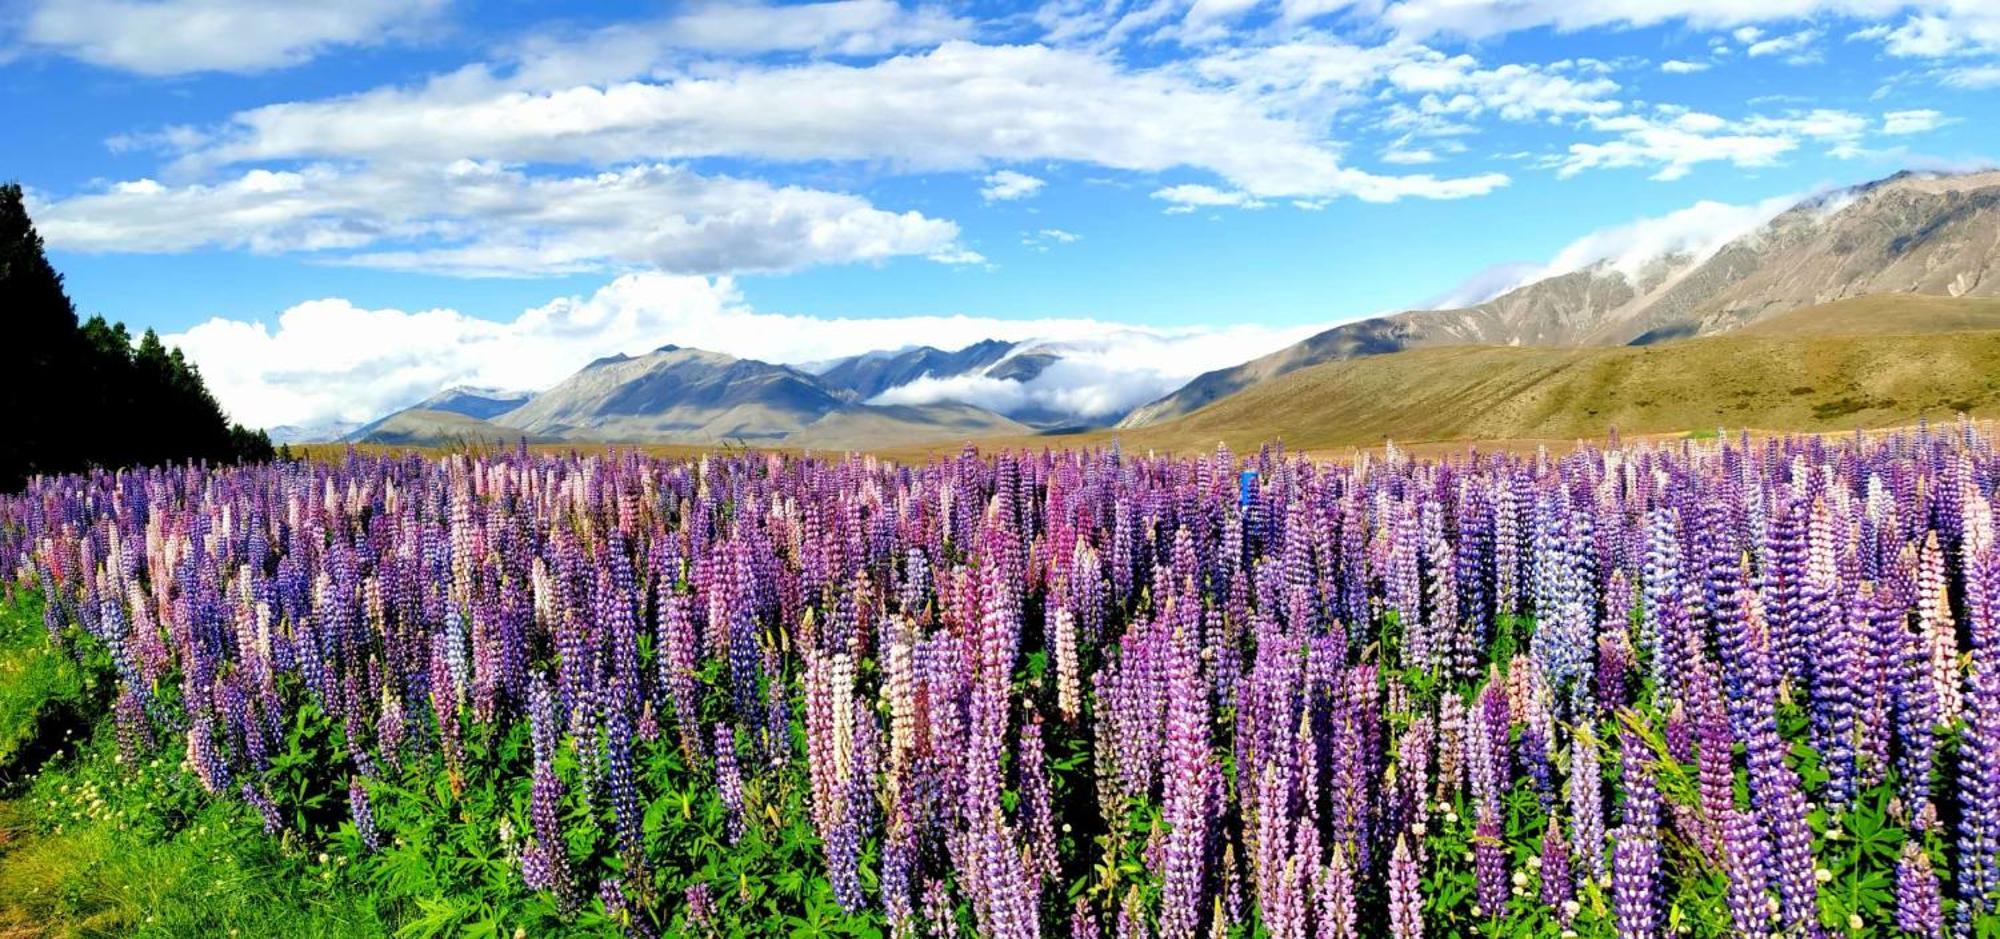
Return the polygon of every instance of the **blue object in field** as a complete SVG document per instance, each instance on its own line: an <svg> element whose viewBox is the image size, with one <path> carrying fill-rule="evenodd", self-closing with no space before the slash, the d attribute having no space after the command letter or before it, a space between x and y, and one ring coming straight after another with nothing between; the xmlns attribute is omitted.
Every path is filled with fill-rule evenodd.
<svg viewBox="0 0 2000 939"><path fill-rule="evenodd" d="M1259 473L1255 470L1243 470L1239 476L1239 508L1248 508L1255 495L1256 484Z"/></svg>

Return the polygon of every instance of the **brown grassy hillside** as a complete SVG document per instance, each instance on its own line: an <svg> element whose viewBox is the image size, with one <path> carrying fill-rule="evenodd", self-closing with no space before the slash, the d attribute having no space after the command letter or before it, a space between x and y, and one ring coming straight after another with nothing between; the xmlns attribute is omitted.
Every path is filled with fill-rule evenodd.
<svg viewBox="0 0 2000 939"><path fill-rule="evenodd" d="M1175 421L1123 433L1128 444L1179 449L1213 446L1219 439L1237 448L1275 437L1307 450L1405 440L1596 437L1614 426L1627 433L1697 431L1724 427L1816 432L1889 425L1965 412L1978 416L2000 415L2000 329L1965 329L1983 325L2000 326L2000 302L1926 299L1914 304L1894 298L1870 298L1790 313L1748 332L1641 347L1566 349L1471 347L1428 349L1322 364L1248 389Z"/></svg>

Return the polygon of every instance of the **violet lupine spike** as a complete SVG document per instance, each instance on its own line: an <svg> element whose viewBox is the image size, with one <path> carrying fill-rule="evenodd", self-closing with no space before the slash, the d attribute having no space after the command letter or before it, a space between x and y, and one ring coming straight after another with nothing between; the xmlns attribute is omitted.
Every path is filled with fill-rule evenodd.
<svg viewBox="0 0 2000 939"><path fill-rule="evenodd" d="M1542 903L1551 909L1559 922L1567 925L1573 914L1572 907L1575 885L1572 879L1568 841L1563 836L1559 820L1552 815L1545 830L1539 857L1541 882L1538 896Z"/></svg>
<svg viewBox="0 0 2000 939"><path fill-rule="evenodd" d="M1409 847L1406 836L1399 835L1391 856L1388 873L1388 908L1390 924L1390 935L1395 939L1422 939L1424 932L1418 867Z"/></svg>
<svg viewBox="0 0 2000 939"><path fill-rule="evenodd" d="M714 729L714 759L718 792L726 810L726 835L732 844L740 841L744 834L746 822L743 780L737 757L737 746L734 732L728 725L718 724Z"/></svg>
<svg viewBox="0 0 2000 939"><path fill-rule="evenodd" d="M1975 663L1964 705L1966 722L1960 746L1960 809L1957 869L1958 896L1972 915L1994 912L1996 892L2000 892L2000 660Z"/></svg>
<svg viewBox="0 0 2000 939"><path fill-rule="evenodd" d="M356 829L357 834L364 848L369 851L378 851L384 846L377 826L366 786L359 776L351 776L348 789L348 798L351 818Z"/></svg>
<svg viewBox="0 0 2000 939"><path fill-rule="evenodd" d="M1209 736L1209 693L1201 678L1194 638L1181 628L1168 638L1167 713L1163 787L1163 816L1169 827L1166 864L1162 879L1162 907L1160 929L1163 939L1190 939L1199 935L1207 905L1201 867L1208 848L1208 827L1213 810L1208 804L1213 766ZM1193 594L1183 594L1176 603L1190 606L1199 602Z"/></svg>
<svg viewBox="0 0 2000 939"><path fill-rule="evenodd" d="M1903 846L1896 866L1895 889L1895 926L1910 936L1925 939L1940 939L1946 934L1940 886L1930 860L1916 841L1907 841Z"/></svg>
<svg viewBox="0 0 2000 939"><path fill-rule="evenodd" d="M1613 834L1612 896L1616 922L1620 939L1650 939L1658 934L1660 923L1660 845L1656 833L1634 824L1626 824Z"/></svg>
<svg viewBox="0 0 2000 939"><path fill-rule="evenodd" d="M552 688L538 677L530 685L529 709L533 763L530 803L533 843L523 857L524 870L532 886L539 880L541 888L553 890L562 904L572 908L576 902L567 845L562 835L559 815L566 788L554 769L559 737L560 718L555 713L555 700Z"/></svg>

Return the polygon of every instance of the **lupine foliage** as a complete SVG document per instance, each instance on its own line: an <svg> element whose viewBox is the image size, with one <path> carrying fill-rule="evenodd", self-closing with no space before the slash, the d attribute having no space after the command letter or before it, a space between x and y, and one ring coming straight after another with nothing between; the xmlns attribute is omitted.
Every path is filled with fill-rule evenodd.
<svg viewBox="0 0 2000 939"><path fill-rule="evenodd" d="M118 742L133 762L171 752L215 799L244 801L277 836L400 859L482 902L538 902L547 927L621 928L631 934L806 932L1079 936L1618 935L1992 934L2000 880L2000 559L1993 528L2000 461L1983 432L1963 424L1869 439L1677 442L1541 455L1312 463L1270 448L1250 458L1136 459L1116 451L961 456L918 467L760 455L387 458L56 477L0 503L0 562L46 596L51 640L115 670ZM441 924L477 911L426 909Z"/></svg>

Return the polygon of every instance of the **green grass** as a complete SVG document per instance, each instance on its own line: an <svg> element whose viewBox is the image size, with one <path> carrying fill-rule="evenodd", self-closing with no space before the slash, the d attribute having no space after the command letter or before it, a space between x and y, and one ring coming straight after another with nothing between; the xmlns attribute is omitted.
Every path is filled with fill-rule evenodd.
<svg viewBox="0 0 2000 939"><path fill-rule="evenodd" d="M94 693L105 679L90 673L52 646L42 625L40 600L19 596L0 602L0 764L9 770L7 801L0 803L0 936L116 937L374 937L390 933L366 891L351 890L337 857L319 865L318 855L267 837L242 805L208 796L181 767L178 752L161 750L136 767L121 764L110 725Z"/></svg>
<svg viewBox="0 0 2000 939"><path fill-rule="evenodd" d="M93 704L89 697L98 690L97 680L65 656L53 654L43 622L40 599L25 595L0 603L0 788L12 787L29 767L21 764L35 762L47 754L40 752L59 743L63 733L86 729Z"/></svg>

